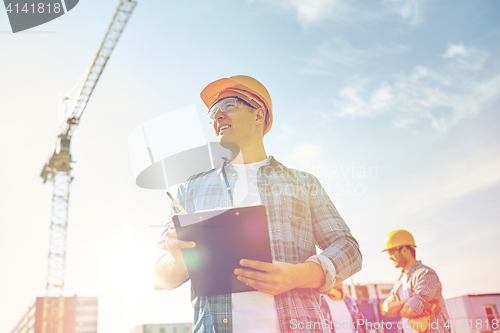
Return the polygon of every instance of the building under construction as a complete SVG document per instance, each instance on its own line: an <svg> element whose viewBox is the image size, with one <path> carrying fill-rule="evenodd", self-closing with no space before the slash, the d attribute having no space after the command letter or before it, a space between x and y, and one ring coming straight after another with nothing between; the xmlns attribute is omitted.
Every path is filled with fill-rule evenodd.
<svg viewBox="0 0 500 333"><path fill-rule="evenodd" d="M171 323L169 324L148 324L140 325L130 330L130 333L191 333L192 323Z"/></svg>
<svg viewBox="0 0 500 333"><path fill-rule="evenodd" d="M70 297L65 297L64 304L63 333L97 333L98 305L98 301L97 297L80 297L76 296ZM44 306L44 297L37 297L33 303L15 326L11 333L42 333Z"/></svg>

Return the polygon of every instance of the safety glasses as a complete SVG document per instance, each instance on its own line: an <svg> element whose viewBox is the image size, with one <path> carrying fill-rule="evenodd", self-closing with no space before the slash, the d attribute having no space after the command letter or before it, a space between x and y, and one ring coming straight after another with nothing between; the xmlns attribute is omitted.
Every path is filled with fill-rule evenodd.
<svg viewBox="0 0 500 333"><path fill-rule="evenodd" d="M254 109L256 108L242 99L237 97L228 97L218 101L212 105L207 114L210 124L213 124L215 115L219 109L222 112L226 112L232 110L236 108L241 108L245 105Z"/></svg>
<svg viewBox="0 0 500 333"><path fill-rule="evenodd" d="M391 249L387 251L389 255L390 256L397 252L401 252L400 251L402 247L396 247L398 248Z"/></svg>

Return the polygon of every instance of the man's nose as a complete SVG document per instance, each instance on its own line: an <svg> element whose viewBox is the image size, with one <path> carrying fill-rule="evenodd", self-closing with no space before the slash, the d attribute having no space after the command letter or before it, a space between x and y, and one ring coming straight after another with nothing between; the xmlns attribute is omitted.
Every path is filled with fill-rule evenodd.
<svg viewBox="0 0 500 333"><path fill-rule="evenodd" d="M220 108L217 108L217 109L214 115L214 119L220 119L224 117L224 112L222 112Z"/></svg>

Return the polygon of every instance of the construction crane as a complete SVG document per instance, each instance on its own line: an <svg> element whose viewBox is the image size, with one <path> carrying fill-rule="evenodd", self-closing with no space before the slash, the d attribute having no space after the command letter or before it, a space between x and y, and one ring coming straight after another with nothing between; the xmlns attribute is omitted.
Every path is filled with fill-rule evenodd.
<svg viewBox="0 0 500 333"><path fill-rule="evenodd" d="M73 180L71 162L70 143L75 128L79 123L86 106L109 58L136 5L136 1L130 0L121 0L103 41L91 67L77 83L72 91L67 94L62 103L62 120L54 150L48 161L44 166L41 175L44 183L48 181L52 183L53 189L51 217L46 294L44 300L42 333L63 333L64 305L64 282L66 247L66 234L68 222L68 209L70 189L70 185Z"/></svg>

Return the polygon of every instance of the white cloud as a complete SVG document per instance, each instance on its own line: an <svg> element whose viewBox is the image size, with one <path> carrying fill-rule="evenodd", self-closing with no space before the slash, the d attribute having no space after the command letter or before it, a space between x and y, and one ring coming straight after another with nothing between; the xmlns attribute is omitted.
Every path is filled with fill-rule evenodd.
<svg viewBox="0 0 500 333"><path fill-rule="evenodd" d="M290 10L294 12L297 18L298 22L304 26L314 23L317 23L327 18L332 17L335 13L333 9L335 8L340 0L260 0L276 6L285 12ZM255 2L255 0L247 0L247 2L251 3Z"/></svg>
<svg viewBox="0 0 500 333"><path fill-rule="evenodd" d="M389 103L394 99L392 86L391 88L388 84L382 84L379 88L375 90L371 98L370 103L372 106L374 110L381 110Z"/></svg>
<svg viewBox="0 0 500 333"><path fill-rule="evenodd" d="M353 71L359 71L366 63L369 67L375 61L380 60L382 61L397 54L403 54L410 50L409 46L394 42L390 42L383 45L377 44L366 49L357 48L345 40L339 38L335 38L331 40L323 41L314 49L314 53L305 59L301 59L305 65L300 71L301 73L319 76L332 76L338 77L343 75L351 77Z"/></svg>
<svg viewBox="0 0 500 333"><path fill-rule="evenodd" d="M383 0L382 3L387 6L388 9L397 13L402 19L411 24L416 24L420 23L422 19L421 14L421 6L423 6L424 0Z"/></svg>
<svg viewBox="0 0 500 333"><path fill-rule="evenodd" d="M370 108L368 103L359 95L358 90L362 89L363 83L360 83L358 87L347 86L340 91L339 96L345 100L350 102L343 104L342 111L337 115L346 117L351 116L367 116L374 112Z"/></svg>
<svg viewBox="0 0 500 333"><path fill-rule="evenodd" d="M395 14L400 17L406 22L410 24L415 24L421 21L421 10L424 0L382 0L378 2L366 2L353 0L260 0L276 6L285 11L293 11L299 23L304 26L319 23L327 19L333 19L338 24L353 26L357 26L360 22L369 21L382 21ZM252 4L255 0L246 0Z"/></svg>
<svg viewBox="0 0 500 333"><path fill-rule="evenodd" d="M289 0L289 2L293 7L295 9L298 20L303 24L307 24L323 20L331 15L336 4L337 4L337 0Z"/></svg>
<svg viewBox="0 0 500 333"><path fill-rule="evenodd" d="M482 69L483 65L490 55L486 52L473 47L466 48L463 44L449 44L447 50L443 56L445 58L450 58L454 59L457 63L463 67L472 69L476 71Z"/></svg>
<svg viewBox="0 0 500 333"><path fill-rule="evenodd" d="M299 23L305 26L310 24L317 23L325 19L333 16L334 12L333 10L338 3L338 0L261 0L277 6L286 11L292 10L295 14ZM249 2L254 2L254 0L246 0Z"/></svg>
<svg viewBox="0 0 500 333"><path fill-rule="evenodd" d="M462 55L462 56L466 54L465 48L464 48L463 44L453 45L455 44L449 44L448 48L445 54L444 53L444 57L449 58L450 58L454 57L458 55Z"/></svg>
<svg viewBox="0 0 500 333"><path fill-rule="evenodd" d="M344 103L341 108L342 111L337 114L340 116L347 117L368 116L372 116L378 113L384 112L387 106L394 100L393 89L391 86L386 83L382 83L377 89L375 89L367 101L362 97L360 95L360 91L363 91L366 84L366 82L360 82L355 86L348 86L344 88L339 92L339 96L345 100L349 101L348 103Z"/></svg>
<svg viewBox="0 0 500 333"><path fill-rule="evenodd" d="M395 75L391 80L378 84L372 85L366 80L360 80L341 89L334 103L338 116L345 117L372 117L382 113L394 115L392 121L395 126L413 130L420 130L430 127L441 133L445 132L466 116L474 116L489 102L500 95L500 74L482 82L476 81L474 73L478 67L478 62L473 66L471 62L463 62L457 63L450 58L448 66L442 66L438 71L422 66L416 66L412 72ZM446 58L462 57L462 53L466 55L472 54L469 59L478 59L477 53L487 57L487 52L471 48L468 49L462 46L452 45L448 49Z"/></svg>

